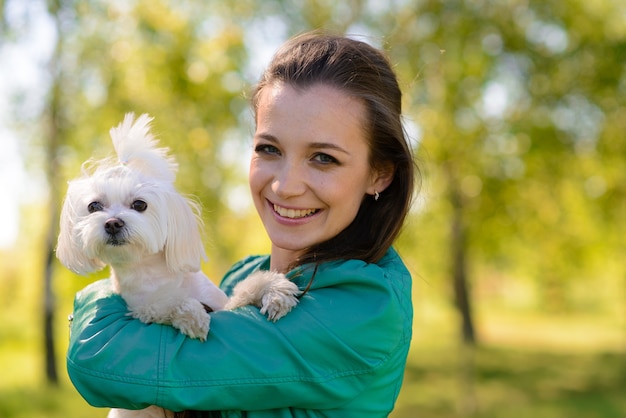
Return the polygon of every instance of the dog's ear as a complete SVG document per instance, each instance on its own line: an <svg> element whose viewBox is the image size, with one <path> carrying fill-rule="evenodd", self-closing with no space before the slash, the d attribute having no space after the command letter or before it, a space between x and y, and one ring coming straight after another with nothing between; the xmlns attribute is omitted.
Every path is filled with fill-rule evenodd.
<svg viewBox="0 0 626 418"><path fill-rule="evenodd" d="M200 264L201 260L206 260L206 256L200 233L201 221L199 215L198 205L175 192L173 190L167 200L168 207L167 214L167 229L168 231L164 250L168 267L173 271L189 271L194 272L200 270Z"/></svg>
<svg viewBox="0 0 626 418"><path fill-rule="evenodd" d="M60 220L60 230L56 250L56 255L60 262L69 269L78 274L84 275L102 269L105 265L99 260L90 258L85 255L84 249L77 232L75 229L75 223L78 215L75 210L74 203L71 198L72 184L70 183L67 195L63 204Z"/></svg>

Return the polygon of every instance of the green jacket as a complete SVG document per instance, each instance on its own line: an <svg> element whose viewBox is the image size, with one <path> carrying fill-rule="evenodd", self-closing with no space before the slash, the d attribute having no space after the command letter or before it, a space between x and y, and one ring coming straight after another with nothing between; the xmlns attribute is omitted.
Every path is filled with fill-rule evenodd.
<svg viewBox="0 0 626 418"><path fill-rule="evenodd" d="M255 418L268 417L386 417L392 409L401 387L412 331L411 276L395 251L391 248L379 263L370 264L357 260L329 262L320 265L310 290L290 313L275 323L269 321L253 306L211 313L210 331L206 342L188 338L169 326L143 323L129 316L123 299L112 291L110 280L97 281L76 295L67 360L68 373L77 390L92 406L140 409L152 404L172 410L220 410L226 416ZM220 284L228 295L236 284L257 269L268 269L269 256L246 258L235 265ZM303 289L307 285L313 269L304 265L287 274Z"/></svg>

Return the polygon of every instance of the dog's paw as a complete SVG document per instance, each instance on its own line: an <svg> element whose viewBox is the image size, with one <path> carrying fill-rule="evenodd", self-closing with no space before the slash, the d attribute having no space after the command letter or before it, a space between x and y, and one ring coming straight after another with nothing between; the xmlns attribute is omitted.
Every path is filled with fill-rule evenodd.
<svg viewBox="0 0 626 418"><path fill-rule="evenodd" d="M287 314L300 301L297 297L300 292L298 286L283 275L276 273L262 296L260 310L261 314L267 315L268 319L275 322L279 319Z"/></svg>
<svg viewBox="0 0 626 418"><path fill-rule="evenodd" d="M242 306L251 305L259 307L262 314L267 316L271 321L276 321L288 313L299 301L297 297L300 292L296 284L292 282L283 274L265 271L259 271L254 273L244 280L238 283L233 290L233 294L225 308L227 310L231 310Z"/></svg>
<svg viewBox="0 0 626 418"><path fill-rule="evenodd" d="M192 299L186 299L174 308L171 315L171 325L176 328L182 333L192 338L196 338L205 341L209 331L210 321L210 317L207 313L204 307L198 300Z"/></svg>

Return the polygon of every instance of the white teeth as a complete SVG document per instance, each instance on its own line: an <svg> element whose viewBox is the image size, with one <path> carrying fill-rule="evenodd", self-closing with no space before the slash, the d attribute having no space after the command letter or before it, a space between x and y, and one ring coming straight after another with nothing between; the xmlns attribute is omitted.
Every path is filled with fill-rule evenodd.
<svg viewBox="0 0 626 418"><path fill-rule="evenodd" d="M297 218L302 218L310 215L316 212L316 209L299 210L283 208L277 205L273 205L274 209L280 216L294 219Z"/></svg>

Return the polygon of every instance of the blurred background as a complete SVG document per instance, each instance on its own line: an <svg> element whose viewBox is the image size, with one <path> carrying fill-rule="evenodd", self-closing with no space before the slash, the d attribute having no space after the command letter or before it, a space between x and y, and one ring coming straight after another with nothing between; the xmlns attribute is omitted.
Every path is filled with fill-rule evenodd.
<svg viewBox="0 0 626 418"><path fill-rule="evenodd" d="M154 130L163 144L170 147L180 163L177 187L202 201L209 261L202 268L217 282L230 265L247 254L268 252L268 243L248 197L247 168L253 125L246 95L275 50L286 39L305 30L320 28L352 36L386 50L395 67L404 93L405 121L424 179L408 223L397 245L414 276L414 335L403 388L392 417L625 417L626 407L626 223L626 2L619 0L385 0L297 0L196 0L0 0L0 178L2 193L0 213L0 417L106 417L106 411L89 407L72 388L63 365L68 336L67 319L75 292L108 272L82 278L68 272L54 257L60 205L69 179L79 175L81 163L91 157L101 158L113 152L107 132L129 111L154 115Z"/></svg>

